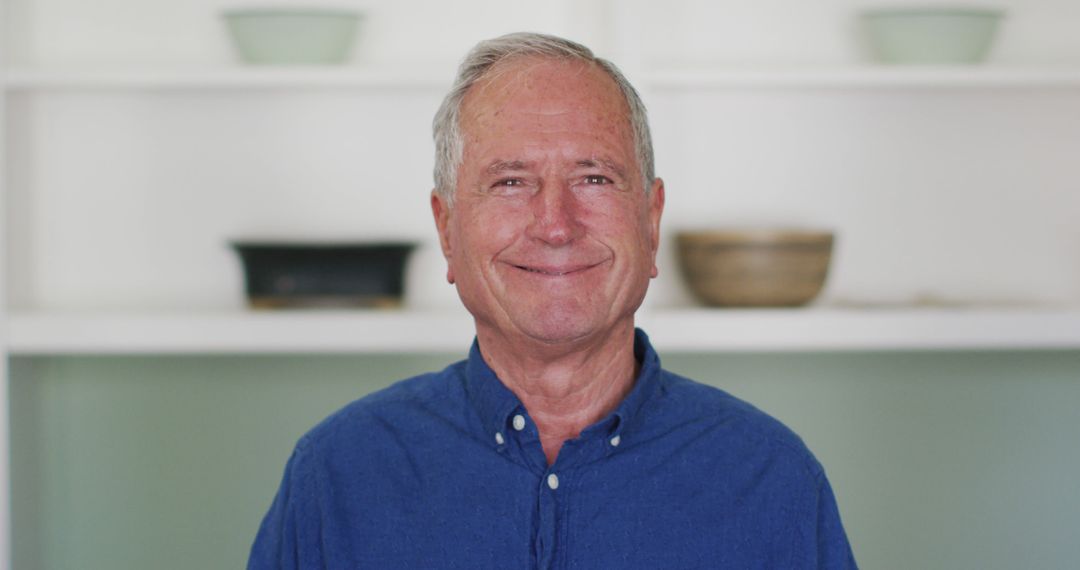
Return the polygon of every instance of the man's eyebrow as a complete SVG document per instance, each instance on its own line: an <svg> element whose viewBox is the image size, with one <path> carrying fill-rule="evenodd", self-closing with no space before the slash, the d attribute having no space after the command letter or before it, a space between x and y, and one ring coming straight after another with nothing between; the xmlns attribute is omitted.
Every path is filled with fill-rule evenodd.
<svg viewBox="0 0 1080 570"><path fill-rule="evenodd" d="M528 169L529 164L520 160L510 160L508 161L498 160L489 165L486 170L488 174L497 174L509 171L522 171Z"/></svg>
<svg viewBox="0 0 1080 570"><path fill-rule="evenodd" d="M612 161L598 158L589 158L576 161L577 166L587 168L605 168L616 173L619 177L625 177L626 173L625 168Z"/></svg>

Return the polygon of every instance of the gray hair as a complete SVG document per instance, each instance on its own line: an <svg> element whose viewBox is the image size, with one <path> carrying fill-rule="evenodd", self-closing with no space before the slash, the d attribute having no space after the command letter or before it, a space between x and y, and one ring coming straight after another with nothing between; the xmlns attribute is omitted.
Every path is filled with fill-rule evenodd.
<svg viewBox="0 0 1080 570"><path fill-rule="evenodd" d="M648 125L646 109L636 90L613 63L595 56L589 48L575 42L554 36L534 33L513 33L478 43L466 56L459 67L454 85L444 99L433 120L433 135L436 148L434 174L435 191L448 203L452 203L457 171L463 157L463 139L460 129L460 111L463 100L470 88L497 64L517 57L536 56L557 59L577 60L595 64L615 81L629 109L628 119L634 136L635 152L640 167L644 190L648 192L654 180L654 160L650 130Z"/></svg>

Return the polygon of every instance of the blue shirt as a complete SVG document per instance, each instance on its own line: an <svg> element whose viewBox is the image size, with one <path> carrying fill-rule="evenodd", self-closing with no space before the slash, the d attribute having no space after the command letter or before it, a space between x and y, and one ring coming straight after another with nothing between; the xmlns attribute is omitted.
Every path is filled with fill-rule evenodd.
<svg viewBox="0 0 1080 570"><path fill-rule="evenodd" d="M797 436L771 417L724 392L664 371L645 334L638 330L634 344L641 371L632 390L615 411L563 445L554 465L548 466L534 423L516 396L498 380L474 343L468 359L439 372L412 378L358 400L326 419L299 441L287 465L282 484L253 544L248 569L394 569L398 568L555 569L855 568L830 487L821 467Z"/></svg>

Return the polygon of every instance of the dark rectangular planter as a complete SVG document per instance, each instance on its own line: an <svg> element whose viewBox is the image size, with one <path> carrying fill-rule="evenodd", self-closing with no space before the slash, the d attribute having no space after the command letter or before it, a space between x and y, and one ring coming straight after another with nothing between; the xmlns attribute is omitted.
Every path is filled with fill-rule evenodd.
<svg viewBox="0 0 1080 570"><path fill-rule="evenodd" d="M397 242L375 243L300 243L239 241L231 243L243 262L247 295L251 306L255 308L342 306L377 307L400 307L403 294L405 262L416 244Z"/></svg>

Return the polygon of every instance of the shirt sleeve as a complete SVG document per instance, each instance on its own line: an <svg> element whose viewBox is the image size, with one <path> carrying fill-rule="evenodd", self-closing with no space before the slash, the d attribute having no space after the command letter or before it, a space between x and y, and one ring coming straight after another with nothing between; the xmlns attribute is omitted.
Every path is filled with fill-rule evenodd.
<svg viewBox="0 0 1080 570"><path fill-rule="evenodd" d="M282 482L268 513L264 517L251 550L247 566L248 570L295 570L324 567L320 545L319 530L318 500L314 475L311 465L310 450L300 441L286 465Z"/></svg>
<svg viewBox="0 0 1080 570"><path fill-rule="evenodd" d="M853 554L842 525L836 501L830 485L823 473L819 475L816 505L816 513L812 513L816 518L816 543L812 550L816 555L816 560L808 559L805 567L823 570L838 570L857 569Z"/></svg>

